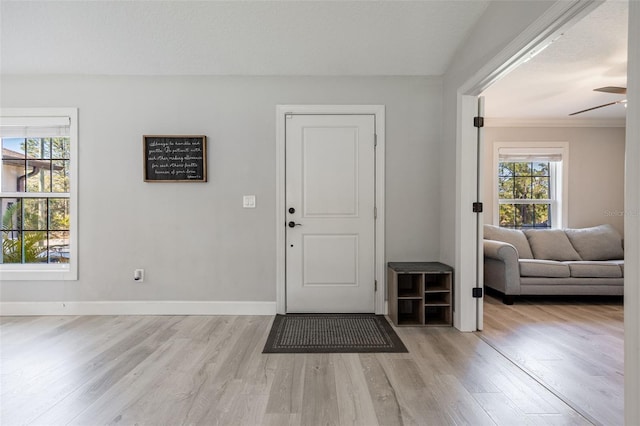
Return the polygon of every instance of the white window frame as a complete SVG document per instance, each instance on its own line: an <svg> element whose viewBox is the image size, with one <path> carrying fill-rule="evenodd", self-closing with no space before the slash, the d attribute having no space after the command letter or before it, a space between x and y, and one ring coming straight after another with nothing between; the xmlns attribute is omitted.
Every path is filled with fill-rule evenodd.
<svg viewBox="0 0 640 426"><path fill-rule="evenodd" d="M563 161L550 163L550 191L552 198L536 200L531 199L523 200L502 200L506 203L525 204L551 204L552 216L552 228L566 228L568 219L568 198L569 142L495 142L493 144L493 197L494 203L493 224L499 226L499 207L500 203L499 194L499 155L501 150L507 150L511 154L528 154L532 155L553 154L560 154Z"/></svg>
<svg viewBox="0 0 640 426"><path fill-rule="evenodd" d="M39 281L44 280L50 281L73 280L78 280L78 217L77 213L78 197L78 112L77 108L0 108L0 126L10 123L19 123L41 125L48 120L54 121L68 116L69 122L70 156L70 189L69 194L70 226L69 230L70 238L70 262L66 264L0 264L0 281L21 280ZM7 193L0 190L0 194L5 197L14 196L23 198L30 195L23 193Z"/></svg>

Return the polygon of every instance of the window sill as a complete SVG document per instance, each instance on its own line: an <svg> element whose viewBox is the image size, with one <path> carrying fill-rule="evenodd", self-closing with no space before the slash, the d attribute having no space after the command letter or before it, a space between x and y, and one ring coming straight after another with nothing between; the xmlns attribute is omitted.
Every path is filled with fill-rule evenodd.
<svg viewBox="0 0 640 426"><path fill-rule="evenodd" d="M0 265L0 281L72 281L77 280L77 272L69 265L52 265Z"/></svg>

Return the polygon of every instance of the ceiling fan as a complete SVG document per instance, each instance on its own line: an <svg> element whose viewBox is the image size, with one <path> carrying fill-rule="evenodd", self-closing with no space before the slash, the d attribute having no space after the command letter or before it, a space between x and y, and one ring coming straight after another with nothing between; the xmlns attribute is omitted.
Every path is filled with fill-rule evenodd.
<svg viewBox="0 0 640 426"><path fill-rule="evenodd" d="M625 95L627 92L627 88L623 87L612 86L603 87L594 89L594 91L617 94ZM597 109L604 107L613 105L618 104L627 104L627 98L622 100L616 101L597 106L576 112L569 114L571 116L579 114Z"/></svg>

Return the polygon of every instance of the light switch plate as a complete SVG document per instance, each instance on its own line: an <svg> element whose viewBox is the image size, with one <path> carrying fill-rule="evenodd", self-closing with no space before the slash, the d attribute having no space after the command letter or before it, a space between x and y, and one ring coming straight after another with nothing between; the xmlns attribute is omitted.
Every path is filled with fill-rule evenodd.
<svg viewBox="0 0 640 426"><path fill-rule="evenodd" d="M254 195L244 195L243 198L243 208L255 208L256 206L256 196Z"/></svg>

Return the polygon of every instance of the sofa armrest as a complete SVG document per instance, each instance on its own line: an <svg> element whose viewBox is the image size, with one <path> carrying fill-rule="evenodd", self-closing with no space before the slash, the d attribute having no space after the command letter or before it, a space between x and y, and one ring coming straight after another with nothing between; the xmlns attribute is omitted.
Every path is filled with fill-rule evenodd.
<svg viewBox="0 0 640 426"><path fill-rule="evenodd" d="M504 242L492 240L484 240L484 285L502 292L506 296L521 295L520 284L520 275L517 249L512 245Z"/></svg>
<svg viewBox="0 0 640 426"><path fill-rule="evenodd" d="M505 242L494 240L488 240L483 240L484 244L484 256L503 261L513 261L517 262L518 258L518 253L516 248L511 244Z"/></svg>

